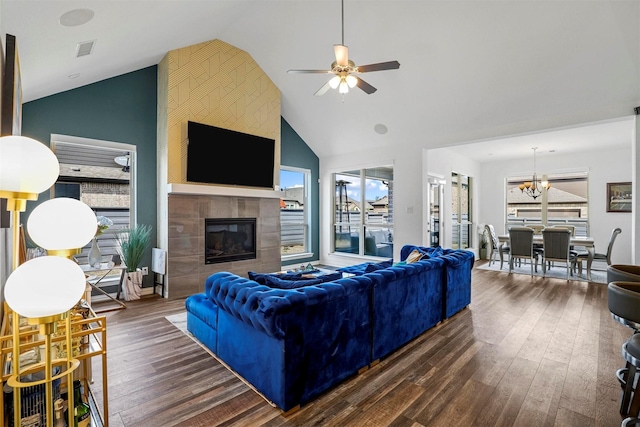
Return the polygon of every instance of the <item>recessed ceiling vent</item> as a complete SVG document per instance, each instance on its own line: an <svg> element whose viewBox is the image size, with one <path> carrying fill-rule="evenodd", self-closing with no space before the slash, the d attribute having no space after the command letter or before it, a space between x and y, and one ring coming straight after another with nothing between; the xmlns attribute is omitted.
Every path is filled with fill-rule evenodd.
<svg viewBox="0 0 640 427"><path fill-rule="evenodd" d="M90 55L92 52L95 44L95 40L91 40L93 41L89 41L78 43L77 46L77 57L81 57Z"/></svg>

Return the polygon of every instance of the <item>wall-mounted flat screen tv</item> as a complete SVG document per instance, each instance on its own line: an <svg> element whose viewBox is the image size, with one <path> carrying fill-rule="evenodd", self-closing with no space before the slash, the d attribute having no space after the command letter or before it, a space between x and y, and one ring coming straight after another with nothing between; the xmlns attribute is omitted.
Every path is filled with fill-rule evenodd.
<svg viewBox="0 0 640 427"><path fill-rule="evenodd" d="M256 187L274 189L274 164L275 140L194 122L188 121L188 128L187 169L186 175L189 182Z"/></svg>

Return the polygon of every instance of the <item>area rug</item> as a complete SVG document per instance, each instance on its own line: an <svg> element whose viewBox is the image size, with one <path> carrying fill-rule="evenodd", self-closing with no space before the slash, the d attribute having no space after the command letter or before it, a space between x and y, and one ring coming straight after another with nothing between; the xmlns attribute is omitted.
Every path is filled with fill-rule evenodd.
<svg viewBox="0 0 640 427"><path fill-rule="evenodd" d="M220 359L208 348L187 330L187 315L186 311L173 315L165 316L165 318L179 330L189 337L220 363L224 366L241 381L264 399L269 404L274 407L276 407L276 405L268 399L251 384L227 365L225 362Z"/></svg>
<svg viewBox="0 0 640 427"><path fill-rule="evenodd" d="M509 267L508 260L505 260L502 270L500 268L500 261L494 262L489 267L489 262L474 267L482 270L497 271L509 274ZM546 277L557 278L566 280L566 266L561 263L547 270ZM607 284L606 275L607 277L606 271L592 269L591 274L591 282ZM523 262L521 266L514 266L512 273L518 274L531 275L531 269L530 264L526 264ZM576 271L573 276L569 275L569 280L587 281L586 269L583 266L582 275L578 275ZM539 277L543 276L542 268L539 264L536 273L534 270L534 276Z"/></svg>

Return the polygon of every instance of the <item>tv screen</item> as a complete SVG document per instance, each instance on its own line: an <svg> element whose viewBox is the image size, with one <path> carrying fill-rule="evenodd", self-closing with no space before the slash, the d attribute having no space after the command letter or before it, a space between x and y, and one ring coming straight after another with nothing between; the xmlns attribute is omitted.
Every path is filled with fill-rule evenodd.
<svg viewBox="0 0 640 427"><path fill-rule="evenodd" d="M187 181L203 183L256 187L273 189L274 183L274 162L275 140L189 121L188 126L187 171Z"/></svg>

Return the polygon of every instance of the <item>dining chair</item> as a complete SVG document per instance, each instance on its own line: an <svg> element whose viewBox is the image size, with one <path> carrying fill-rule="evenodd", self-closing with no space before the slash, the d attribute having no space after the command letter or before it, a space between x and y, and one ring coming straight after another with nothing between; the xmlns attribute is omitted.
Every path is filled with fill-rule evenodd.
<svg viewBox="0 0 640 427"><path fill-rule="evenodd" d="M575 225L565 224L557 224L550 227L556 228L567 229L571 231L571 237L575 237L575 229L576 229ZM573 259L577 257L578 253L575 249L573 245L570 245L570 257ZM572 273L574 269L572 265Z"/></svg>
<svg viewBox="0 0 640 427"><path fill-rule="evenodd" d="M509 272L513 272L513 266L514 260L529 259L531 263L531 274L533 277L534 269L537 273L537 264L538 252L534 251L533 240L534 229L527 227L513 227L509 229L509 245L510 249Z"/></svg>
<svg viewBox="0 0 640 427"><path fill-rule="evenodd" d="M551 267L551 262L563 262L566 264L567 274L567 280L569 280L569 274L573 275L571 261L570 248L571 230L560 228L549 227L544 229L542 232L543 240L543 256L542 261L543 277L546 277L547 267Z"/></svg>
<svg viewBox="0 0 640 427"><path fill-rule="evenodd" d="M552 225L550 228L566 229L570 231L571 232L571 236L575 236L575 227L574 225L564 224L555 224L557 225Z"/></svg>
<svg viewBox="0 0 640 427"><path fill-rule="evenodd" d="M488 234L490 238L491 244L491 250L489 260L489 267L494 262L496 262L495 255L500 255L501 262L500 267L502 271L503 265L503 254L510 254L510 248L505 244L501 245L498 238L494 228L492 224L486 224L485 229Z"/></svg>
<svg viewBox="0 0 640 427"><path fill-rule="evenodd" d="M541 224L527 224L526 227L533 229L535 235L540 235L545 228L546 228L545 225Z"/></svg>
<svg viewBox="0 0 640 427"><path fill-rule="evenodd" d="M593 257L593 261L605 261L607 264L607 266L611 265L611 259L612 249L617 236L621 233L621 229L617 227L612 230L607 249L606 253L600 253L596 252ZM575 271L577 265L579 276L582 272L582 262L588 260L588 252L578 252L574 258L572 269Z"/></svg>

